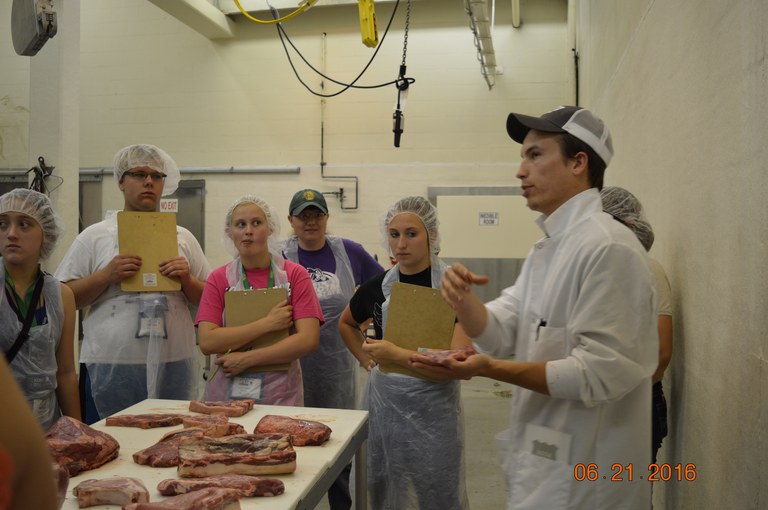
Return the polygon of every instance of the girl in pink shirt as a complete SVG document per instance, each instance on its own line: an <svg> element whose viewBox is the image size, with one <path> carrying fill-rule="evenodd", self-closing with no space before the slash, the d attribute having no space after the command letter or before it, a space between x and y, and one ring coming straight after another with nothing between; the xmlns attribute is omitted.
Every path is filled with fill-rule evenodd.
<svg viewBox="0 0 768 510"><path fill-rule="evenodd" d="M317 349L319 342L319 329L324 320L319 303L307 271L300 265L284 260L276 247L279 233L279 219L264 200L253 196L244 196L236 201L227 212L224 229L225 246L236 256L233 261L213 271L206 281L196 319L200 348L204 354L219 354L213 363L222 374L217 373L209 380L204 399L218 400L251 398L262 404L296 406L303 406L303 388L299 358ZM287 290L288 298L272 308L265 317L240 326L226 326L224 296L227 291L281 287ZM272 345L246 350L252 342L268 333L289 328L289 336ZM288 370L264 371L258 367L289 364Z"/></svg>

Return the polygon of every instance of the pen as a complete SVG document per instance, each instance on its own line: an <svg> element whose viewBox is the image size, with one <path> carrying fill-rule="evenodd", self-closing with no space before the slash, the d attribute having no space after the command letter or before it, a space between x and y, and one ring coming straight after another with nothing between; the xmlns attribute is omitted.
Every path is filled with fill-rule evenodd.
<svg viewBox="0 0 768 510"><path fill-rule="evenodd" d="M214 378L218 372L221 367L221 366L219 363L210 378L208 382L211 382ZM227 354L231 353L232 349L228 349L222 356L226 356Z"/></svg>
<svg viewBox="0 0 768 510"><path fill-rule="evenodd" d="M539 336L539 331L542 327L546 327L547 323L547 321L546 320L542 318L537 326L536 333L536 340L538 340Z"/></svg>

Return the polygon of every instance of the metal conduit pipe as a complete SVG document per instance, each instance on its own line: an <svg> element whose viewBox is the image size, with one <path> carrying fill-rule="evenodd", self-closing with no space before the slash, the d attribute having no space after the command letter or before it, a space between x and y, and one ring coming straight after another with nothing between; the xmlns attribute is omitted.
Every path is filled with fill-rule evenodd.
<svg viewBox="0 0 768 510"><path fill-rule="evenodd" d="M228 167L183 167L179 168L181 174L297 174L301 172L301 167L237 167L232 166ZM82 167L79 172L80 175L99 175L112 174L112 169L107 167Z"/></svg>
<svg viewBox="0 0 768 510"><path fill-rule="evenodd" d="M521 23L520 16L520 0L511 0L512 8L512 24L514 28L519 28Z"/></svg>

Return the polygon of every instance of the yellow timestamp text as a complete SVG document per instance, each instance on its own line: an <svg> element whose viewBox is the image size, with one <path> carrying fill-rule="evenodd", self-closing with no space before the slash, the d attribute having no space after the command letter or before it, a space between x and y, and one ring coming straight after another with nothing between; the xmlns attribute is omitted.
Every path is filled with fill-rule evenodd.
<svg viewBox="0 0 768 510"><path fill-rule="evenodd" d="M614 463L608 472L602 471L596 463L579 463L574 466L573 476L576 481L588 481L609 480L613 482L631 482L636 480L651 481L694 481L697 477L697 467L695 463L677 464L670 464L666 463L658 464L654 463L649 465L644 470L636 469L632 463L626 464Z"/></svg>

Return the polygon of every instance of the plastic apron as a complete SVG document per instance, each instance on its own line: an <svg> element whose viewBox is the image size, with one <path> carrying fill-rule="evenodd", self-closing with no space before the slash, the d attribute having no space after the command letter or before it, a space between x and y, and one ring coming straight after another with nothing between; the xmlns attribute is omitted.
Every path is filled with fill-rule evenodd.
<svg viewBox="0 0 768 510"><path fill-rule="evenodd" d="M33 326L29 332L29 336L11 363L10 367L38 422L43 430L47 430L60 415L55 391L57 387L57 367L56 353L61 335L64 317L60 291L60 283L46 274L42 293L45 303L47 323L40 326ZM8 302L4 288L0 293L0 322L3 326L0 335L0 346L4 352L10 349L22 328L22 324ZM0 281L4 281L5 270L0 257Z"/></svg>
<svg viewBox="0 0 768 510"><path fill-rule="evenodd" d="M251 398L256 400L258 404L269 405L302 406L304 401L301 368L299 360L293 360L288 370L271 372L245 371L231 378L218 374L206 387L204 399L213 401ZM237 257L227 265L226 274L230 291L245 291L243 280L243 268L241 260ZM274 286L288 289L288 301L291 302L290 291L290 283L284 268L284 260L278 255L271 253L271 269L274 276ZM221 321L226 327L225 313Z"/></svg>
<svg viewBox="0 0 768 510"><path fill-rule="evenodd" d="M463 414L460 397L460 381L438 383L395 373L385 374L376 367L370 372L363 399L363 407L369 410L368 473L369 499L373 510L453 510L469 508L465 477ZM386 323L391 285L399 280L399 263L387 273L382 283L382 289L385 299L382 309L384 328ZM432 256L432 287L437 289L446 267L437 257Z"/></svg>
<svg viewBox="0 0 768 510"><path fill-rule="evenodd" d="M199 351L195 343L195 333L188 302L182 291L127 293L121 291L120 283L113 284L92 304L84 321L84 338L83 351L97 354L103 361L86 363L94 402L101 418L117 413L147 398L189 400L198 398L197 387L201 372ZM117 251L117 216L107 218L110 223L107 230L114 236Z"/></svg>
<svg viewBox="0 0 768 510"><path fill-rule="evenodd" d="M326 236L326 241L329 245L334 256L336 267L335 274L324 273L325 281L312 280L325 320L320 329L320 345L318 350L300 358L304 385L304 405L308 407L355 409L355 398L356 360L347 347L339 332L339 319L355 291L355 282L350 261L341 238L334 236ZM285 242L284 253L288 260L299 263L297 237L292 237Z"/></svg>

